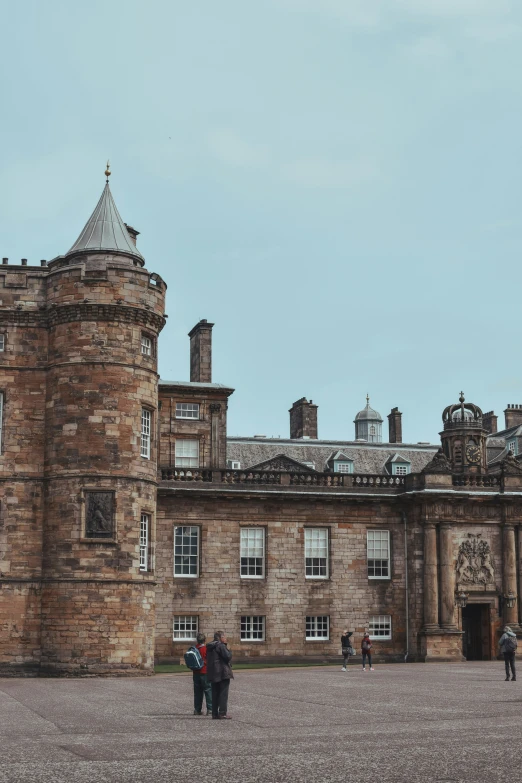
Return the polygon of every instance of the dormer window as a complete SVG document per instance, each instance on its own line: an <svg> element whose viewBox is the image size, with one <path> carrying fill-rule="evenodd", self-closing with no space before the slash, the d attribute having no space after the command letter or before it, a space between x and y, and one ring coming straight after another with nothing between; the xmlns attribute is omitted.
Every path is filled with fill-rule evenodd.
<svg viewBox="0 0 522 783"><path fill-rule="evenodd" d="M400 476L409 474L410 470L410 465L396 463L392 465L392 475Z"/></svg>
<svg viewBox="0 0 522 783"><path fill-rule="evenodd" d="M400 453L396 453L386 461L385 468L387 473L393 476L403 476L408 475L411 471L411 463Z"/></svg>
<svg viewBox="0 0 522 783"><path fill-rule="evenodd" d="M340 473L351 474L353 473L353 461L334 461L334 472Z"/></svg>
<svg viewBox="0 0 522 783"><path fill-rule="evenodd" d="M515 457L518 453L517 444L516 438L511 440L507 442L507 447L510 453L511 452Z"/></svg>

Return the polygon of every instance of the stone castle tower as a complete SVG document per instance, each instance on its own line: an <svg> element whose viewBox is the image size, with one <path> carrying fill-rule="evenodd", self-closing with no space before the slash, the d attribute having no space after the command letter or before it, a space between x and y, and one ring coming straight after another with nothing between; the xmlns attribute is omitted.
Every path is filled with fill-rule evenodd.
<svg viewBox="0 0 522 783"><path fill-rule="evenodd" d="M109 189L108 180L96 208L72 249L45 265L10 267L5 258L0 270L0 391L3 405L0 468L0 668L60 674L153 672L154 586L149 572L153 555L157 477L158 382L156 348L158 334L164 325L165 284L160 277L147 271L135 241L138 232L123 223Z"/></svg>

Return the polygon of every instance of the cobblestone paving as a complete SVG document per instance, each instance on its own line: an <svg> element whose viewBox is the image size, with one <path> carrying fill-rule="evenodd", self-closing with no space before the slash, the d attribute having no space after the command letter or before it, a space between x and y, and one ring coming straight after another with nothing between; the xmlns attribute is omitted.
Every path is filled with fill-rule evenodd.
<svg viewBox="0 0 522 783"><path fill-rule="evenodd" d="M490 783L518 779L522 755L522 683L504 682L503 663L384 665L364 674L354 664L345 675L337 668L250 671L238 672L231 688L229 709L234 720L219 722L193 716L191 676L166 675L143 679L35 680L0 679L0 783L183 783L217 778L224 783L301 783L404 783Z"/></svg>

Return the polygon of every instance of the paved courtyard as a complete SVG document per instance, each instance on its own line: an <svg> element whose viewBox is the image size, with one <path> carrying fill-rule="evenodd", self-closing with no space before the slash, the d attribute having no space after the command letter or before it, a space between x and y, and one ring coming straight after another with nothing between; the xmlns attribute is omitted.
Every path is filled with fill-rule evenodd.
<svg viewBox="0 0 522 783"><path fill-rule="evenodd" d="M0 782L47 783L180 783L219 779L225 783L272 782L375 783L492 782L518 779L522 755L522 682L504 682L502 663L469 663L465 664L417 664L377 666L375 673L362 673L356 664L344 675L337 667L237 672L231 690L229 709L234 720L220 722L192 716L191 676L163 675L145 679L92 679L86 680L0 679Z"/></svg>

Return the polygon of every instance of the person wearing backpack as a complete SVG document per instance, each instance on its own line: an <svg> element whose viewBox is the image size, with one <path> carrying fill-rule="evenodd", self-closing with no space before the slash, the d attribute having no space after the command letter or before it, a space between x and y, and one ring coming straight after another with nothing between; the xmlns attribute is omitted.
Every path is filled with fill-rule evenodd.
<svg viewBox="0 0 522 783"><path fill-rule="evenodd" d="M506 626L502 635L499 641L500 650L504 657L506 676L504 681L510 681L510 667L511 669L511 681L516 681L515 659L515 655L517 647L517 639L516 635L509 626Z"/></svg>
<svg viewBox="0 0 522 783"><path fill-rule="evenodd" d="M207 666L208 670L207 675L211 684L212 692L212 719L231 719L227 713L228 705L228 696L230 681L233 677L231 666L232 653L227 646L227 638L224 631L216 631L214 634L214 641L207 645Z"/></svg>
<svg viewBox="0 0 522 783"><path fill-rule="evenodd" d="M207 676L207 661L206 636L202 633L197 633L197 639L196 648L199 652L203 663L202 667L193 671L194 705L194 715L202 715L203 697L205 697L206 705L206 716L212 715L212 697L211 686Z"/></svg>
<svg viewBox="0 0 522 783"><path fill-rule="evenodd" d="M370 671L374 671L372 664L372 656L371 652L372 648L372 644L368 633L365 631L362 642L362 669L364 673L366 670L366 658L368 658L369 667Z"/></svg>
<svg viewBox="0 0 522 783"><path fill-rule="evenodd" d="M350 637L354 634L345 629L341 638L341 643L343 659L343 664L342 671L346 673L347 667L348 659L350 655L354 654L352 644Z"/></svg>

